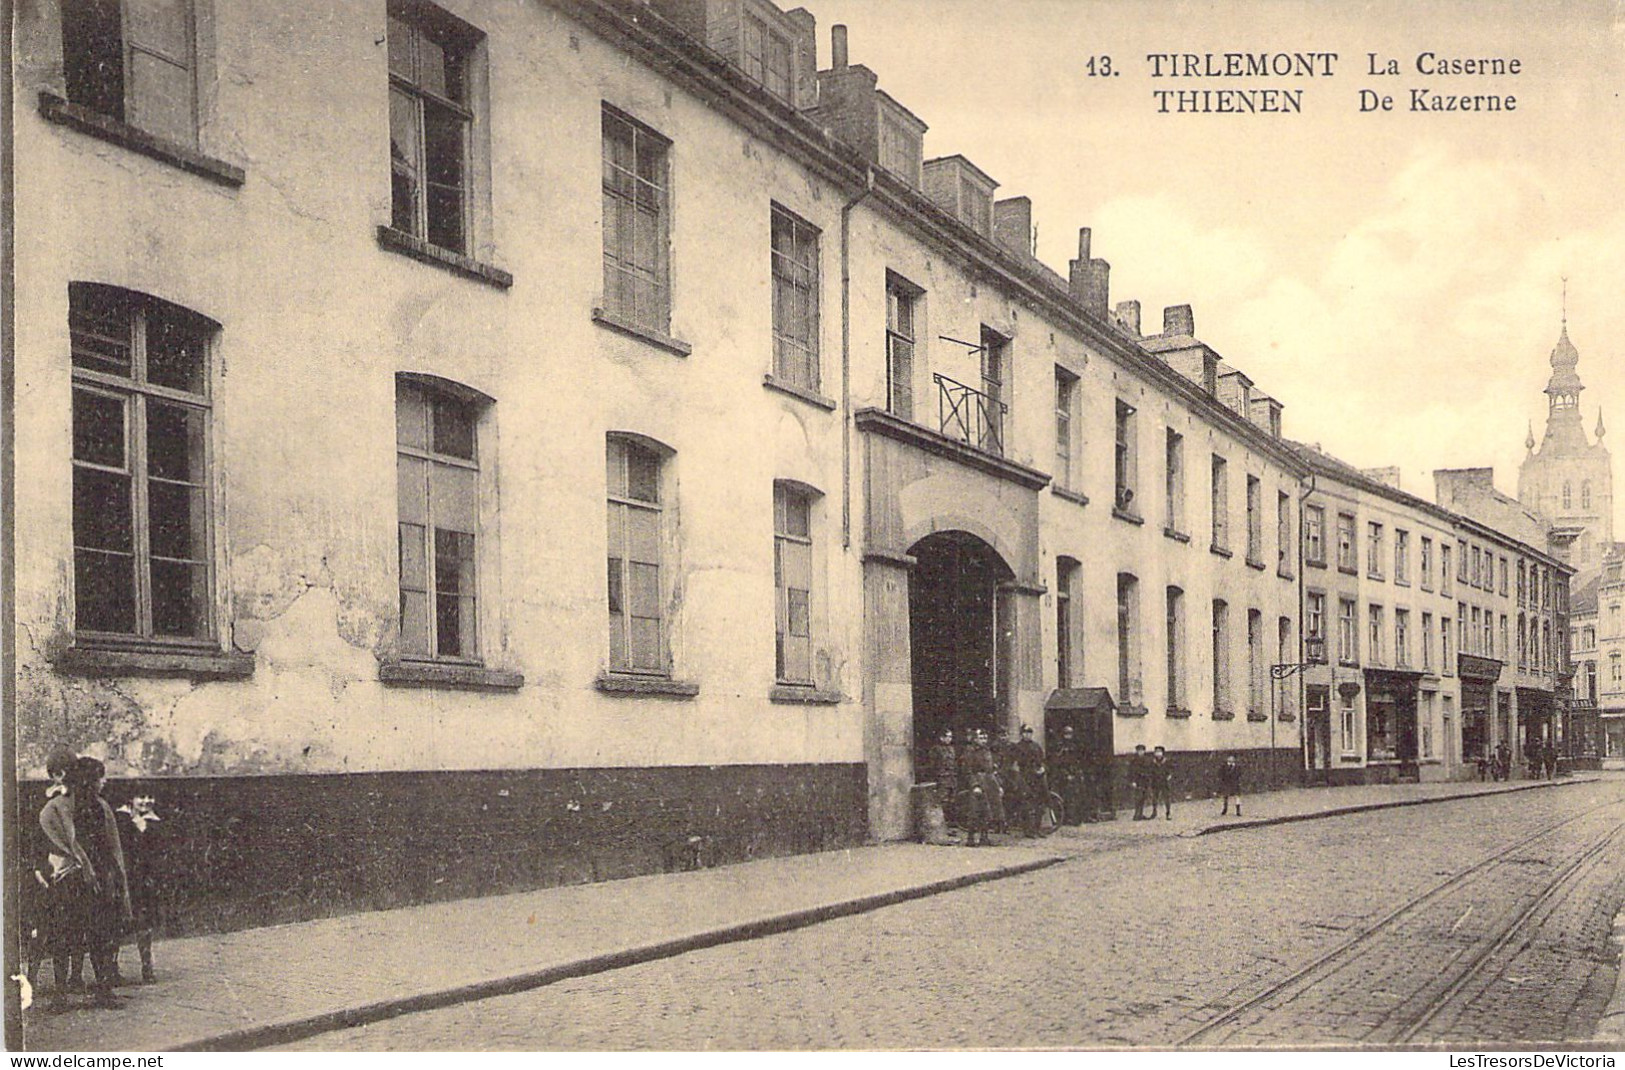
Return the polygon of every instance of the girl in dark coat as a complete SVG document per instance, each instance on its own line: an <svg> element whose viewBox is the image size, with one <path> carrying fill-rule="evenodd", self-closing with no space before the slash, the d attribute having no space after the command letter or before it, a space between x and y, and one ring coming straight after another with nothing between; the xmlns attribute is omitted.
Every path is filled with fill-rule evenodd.
<svg viewBox="0 0 1625 1070"><path fill-rule="evenodd" d="M127 877L116 820L100 794L106 768L95 758L80 757L65 778L69 794L51 799L40 812L40 825L61 863L53 866L52 885L55 921L53 938L61 952L72 955L88 952L97 977L92 991L99 1006L120 1005L112 991L116 970L117 942L131 916Z"/></svg>

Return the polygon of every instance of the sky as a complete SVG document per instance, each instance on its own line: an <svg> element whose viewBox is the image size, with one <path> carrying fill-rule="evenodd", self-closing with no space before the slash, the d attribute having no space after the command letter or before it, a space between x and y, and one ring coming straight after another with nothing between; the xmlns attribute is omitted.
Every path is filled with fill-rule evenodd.
<svg viewBox="0 0 1625 1070"><path fill-rule="evenodd" d="M1032 197L1039 257L1064 273L1082 225L1093 229L1092 253L1111 262L1111 301L1139 299L1146 331L1159 331L1163 306L1190 303L1199 336L1286 406L1285 432L1362 467L1401 465L1404 488L1431 499L1433 468L1494 466L1498 487L1514 495L1528 425L1541 437L1550 354L1561 327L1566 275L1568 331L1581 356L1582 410L1589 431L1600 407L1616 431L1606 443L1625 445L1625 14L1625 0L1351 3L1290 0L803 0L819 22L819 66L828 66L829 26L848 25L850 58L875 70L881 86L927 123L926 157L963 153L1001 184L997 195ZM1330 78L1152 78L1148 53L1327 52L1339 54ZM1284 115L1158 114L1154 89L1303 88L1302 112ZM1493 114L1410 112L1410 90L1515 96L1516 109ZM1421 76L1416 57L1430 51L1441 57L1518 59L1516 76ZM1360 90L1393 97L1394 111L1359 112ZM1616 529L1625 538L1625 469L1616 468ZM1371 75L1369 53L1399 61L1400 76ZM1101 56L1110 56L1118 75L1100 77Z"/></svg>

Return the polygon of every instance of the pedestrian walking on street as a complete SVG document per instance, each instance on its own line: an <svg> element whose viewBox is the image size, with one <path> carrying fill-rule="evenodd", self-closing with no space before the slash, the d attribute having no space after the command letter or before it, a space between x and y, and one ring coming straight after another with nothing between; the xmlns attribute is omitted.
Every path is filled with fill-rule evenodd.
<svg viewBox="0 0 1625 1070"><path fill-rule="evenodd" d="M69 793L49 800L38 817L41 826L63 868L52 872L52 890L55 901L57 953L88 954L95 973L94 1004L108 1008L122 1005L113 992L119 938L131 919L127 874L114 812L100 796L106 769L96 758L79 757L64 779Z"/></svg>
<svg viewBox="0 0 1625 1070"><path fill-rule="evenodd" d="M1149 804L1153 805L1150 817L1155 817L1155 810L1152 801L1152 789L1150 760L1144 744L1137 744L1128 767L1129 783L1135 799L1135 807L1134 820L1146 820L1145 808Z"/></svg>
<svg viewBox="0 0 1625 1070"><path fill-rule="evenodd" d="M1544 746L1543 755L1546 776L1547 780L1554 780L1557 773L1559 756L1554 742L1548 740Z"/></svg>
<svg viewBox="0 0 1625 1070"><path fill-rule="evenodd" d="M1158 803L1162 805L1166 819L1171 820L1171 785L1172 769L1163 746L1157 745L1149 766L1152 791L1151 819L1155 819Z"/></svg>
<svg viewBox="0 0 1625 1070"><path fill-rule="evenodd" d="M1492 775L1494 779L1503 781L1509 779L1511 767L1511 751L1506 741L1502 740L1496 744L1494 755L1494 762Z"/></svg>
<svg viewBox="0 0 1625 1070"><path fill-rule="evenodd" d="M1231 798L1235 799L1236 816L1242 817L1241 790L1241 770L1234 755L1227 755L1219 771L1219 786L1224 799L1220 816L1227 816Z"/></svg>

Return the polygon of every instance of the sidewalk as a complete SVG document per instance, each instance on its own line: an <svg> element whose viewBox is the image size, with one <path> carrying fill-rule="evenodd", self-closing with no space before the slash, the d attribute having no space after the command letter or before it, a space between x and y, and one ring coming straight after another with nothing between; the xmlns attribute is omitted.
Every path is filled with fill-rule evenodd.
<svg viewBox="0 0 1625 1070"><path fill-rule="evenodd" d="M564 887L158 942L153 949L159 983L119 989L126 1005L109 1011L80 1007L49 1015L40 999L25 1015L25 1047L35 1051L140 1051L185 1048L233 1050L285 1043L335 1028L536 986L741 939L747 939L1055 864L1066 854L1034 844L967 850L895 844L818 854L777 858L713 869ZM125 949L124 971L131 974L135 953Z"/></svg>
<svg viewBox="0 0 1625 1070"><path fill-rule="evenodd" d="M1073 827L1046 841L1017 841L983 850L892 844L822 854L769 859L727 867L547 889L160 942L154 947L159 983L122 989L127 1004L116 1010L75 1009L48 1015L40 1002L24 1014L26 1047L35 1051L240 1049L284 1043L351 1025L537 986L737 940L749 939L1056 864L1069 858L1130 846L1132 839L1198 835L1348 812L1587 782L1595 777L1567 777L1553 783L1531 782L1406 785L1294 790L1246 797L1246 819L1219 819L1217 800L1177 801L1172 820L1134 822L1126 811L1117 821ZM133 972L133 951L125 950L126 972Z"/></svg>

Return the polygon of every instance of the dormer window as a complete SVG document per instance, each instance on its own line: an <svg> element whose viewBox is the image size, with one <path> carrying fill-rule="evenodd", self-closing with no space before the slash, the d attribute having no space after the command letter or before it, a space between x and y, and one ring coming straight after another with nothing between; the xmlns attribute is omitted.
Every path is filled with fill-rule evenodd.
<svg viewBox="0 0 1625 1070"><path fill-rule="evenodd" d="M883 114L880 121L879 164L916 188L920 185L920 174L922 147L922 137L907 126L900 115Z"/></svg>
<svg viewBox="0 0 1625 1070"><path fill-rule="evenodd" d="M791 103L792 65L792 50L790 40L769 28L761 19L748 15L743 19L743 59L742 68L746 76L759 84L774 96L787 104Z"/></svg>

